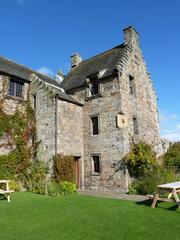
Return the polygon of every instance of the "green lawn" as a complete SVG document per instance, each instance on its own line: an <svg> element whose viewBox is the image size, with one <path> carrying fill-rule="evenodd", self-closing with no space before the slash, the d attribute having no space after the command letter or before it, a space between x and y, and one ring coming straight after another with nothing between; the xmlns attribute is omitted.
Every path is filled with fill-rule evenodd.
<svg viewBox="0 0 180 240"><path fill-rule="evenodd" d="M141 240L155 239L162 240L170 239L174 240L180 240L180 210L176 208L173 204L165 203L159 203L157 208L151 209L148 204L136 204L135 202L97 198L93 197L83 196L53 197L43 196L30 193L16 193L12 195L12 200L10 204L4 200L0 200L0 240L73 240L98 240L123 240L128 240L132 239Z"/></svg>

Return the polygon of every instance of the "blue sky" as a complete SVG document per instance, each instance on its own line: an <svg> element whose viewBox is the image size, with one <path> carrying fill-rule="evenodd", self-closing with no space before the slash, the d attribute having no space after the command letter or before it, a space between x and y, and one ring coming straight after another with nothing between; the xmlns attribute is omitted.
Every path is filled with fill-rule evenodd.
<svg viewBox="0 0 180 240"><path fill-rule="evenodd" d="M153 0L149 1L143 0L131 0L127 1L117 0L93 0L89 1L77 0L0 0L1 17L0 26L1 31L0 44L0 55L11 59L34 69L53 75L61 68L66 74L70 66L70 54L77 52L85 59L97 54L123 42L122 28L133 24L140 34L141 40L141 46L153 81L157 92L161 124L161 136L173 140L180 140L180 52L180 0Z"/></svg>

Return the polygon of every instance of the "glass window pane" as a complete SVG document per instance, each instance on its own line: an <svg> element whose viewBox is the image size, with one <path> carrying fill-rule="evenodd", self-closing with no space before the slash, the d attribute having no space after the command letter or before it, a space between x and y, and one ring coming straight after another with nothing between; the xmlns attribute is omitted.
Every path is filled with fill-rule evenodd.
<svg viewBox="0 0 180 240"><path fill-rule="evenodd" d="M96 173L100 173L100 160L98 155L94 156L92 156L93 162L93 172Z"/></svg>
<svg viewBox="0 0 180 240"><path fill-rule="evenodd" d="M99 127L98 120L98 116L93 116L92 118L91 116L92 130L92 134L94 135L98 135L99 133Z"/></svg>
<svg viewBox="0 0 180 240"><path fill-rule="evenodd" d="M23 85L24 85L23 83L13 79L11 79L9 85L9 89L8 93L10 96L19 97L17 98L22 98L23 96Z"/></svg>

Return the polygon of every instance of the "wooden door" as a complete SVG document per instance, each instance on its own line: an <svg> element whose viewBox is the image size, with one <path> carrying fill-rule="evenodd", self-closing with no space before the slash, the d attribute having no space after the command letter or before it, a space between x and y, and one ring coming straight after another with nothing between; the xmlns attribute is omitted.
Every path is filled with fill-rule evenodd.
<svg viewBox="0 0 180 240"><path fill-rule="evenodd" d="M78 188L80 188L80 157L74 157L75 161L75 182Z"/></svg>

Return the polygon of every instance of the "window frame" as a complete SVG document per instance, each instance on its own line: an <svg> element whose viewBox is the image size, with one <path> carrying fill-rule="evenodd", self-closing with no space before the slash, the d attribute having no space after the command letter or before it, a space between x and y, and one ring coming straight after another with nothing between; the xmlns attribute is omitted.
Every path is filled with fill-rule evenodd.
<svg viewBox="0 0 180 240"><path fill-rule="evenodd" d="M7 94L8 96L9 97L22 100L24 99L24 85L25 83L23 81L13 77L9 79L8 92ZM11 89L12 87L11 83L12 84L14 84L13 89ZM21 86L21 87L19 91L18 87ZM16 91L18 91L22 94L17 94L19 93ZM12 93L13 91L13 95Z"/></svg>
<svg viewBox="0 0 180 240"><path fill-rule="evenodd" d="M99 79L98 74L99 74L98 72L93 74L92 74L88 76L87 75L86 84L87 84L86 91L86 100L90 100L95 98L102 97L103 91L103 86ZM91 90L93 82L97 82L98 84L98 93L92 94Z"/></svg>
<svg viewBox="0 0 180 240"><path fill-rule="evenodd" d="M95 176L99 176L101 173L102 172L101 167L101 155L98 153L93 153L95 154L91 154L90 159L91 157L91 174ZM98 162L99 160L98 167L99 171L95 171L95 161L94 157L98 157Z"/></svg>
<svg viewBox="0 0 180 240"><path fill-rule="evenodd" d="M32 94L32 98L33 102L32 100L33 104L33 108L36 113L37 107L37 93L33 93L35 94Z"/></svg>
<svg viewBox="0 0 180 240"><path fill-rule="evenodd" d="M133 116L133 135L137 136L139 133L139 131L138 120L136 116Z"/></svg>
<svg viewBox="0 0 180 240"><path fill-rule="evenodd" d="M90 118L90 132L91 136L98 136L100 134L100 130L99 115L97 114L95 115L91 115ZM93 125L94 127L92 119L94 118L97 118L97 129L98 131L97 132L99 133L95 134L94 135L94 131L92 130L94 130Z"/></svg>
<svg viewBox="0 0 180 240"><path fill-rule="evenodd" d="M130 94L131 96L135 96L135 82L134 84L135 80L133 76L129 74L129 88Z"/></svg>

